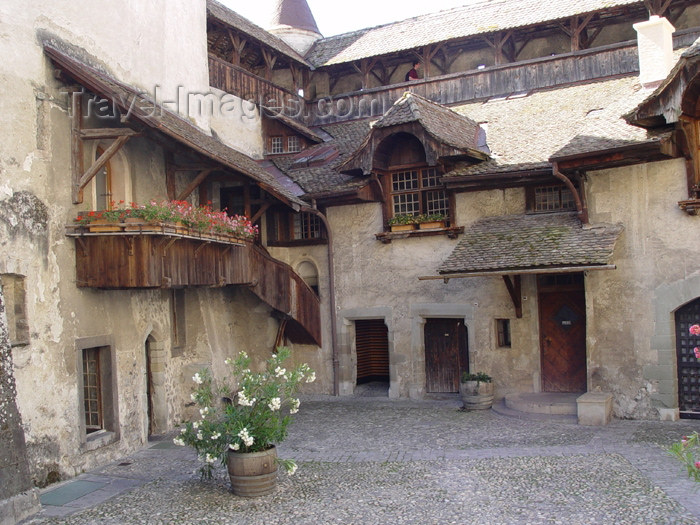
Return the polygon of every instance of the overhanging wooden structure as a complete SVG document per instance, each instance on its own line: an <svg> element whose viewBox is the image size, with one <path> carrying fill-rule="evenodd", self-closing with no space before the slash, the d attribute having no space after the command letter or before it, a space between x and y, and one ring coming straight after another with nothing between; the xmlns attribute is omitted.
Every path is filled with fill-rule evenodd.
<svg viewBox="0 0 700 525"><path fill-rule="evenodd" d="M91 233L70 230L67 235L76 238L76 285L81 288L122 289L245 286L287 320L286 334L292 342L321 346L320 299L290 266L273 258L260 247L248 242L233 244L164 231L137 233L133 232Z"/></svg>

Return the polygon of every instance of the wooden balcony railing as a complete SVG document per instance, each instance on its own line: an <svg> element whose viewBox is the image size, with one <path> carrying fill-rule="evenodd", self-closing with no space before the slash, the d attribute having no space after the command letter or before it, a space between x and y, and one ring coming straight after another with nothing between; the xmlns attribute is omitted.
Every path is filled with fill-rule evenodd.
<svg viewBox="0 0 700 525"><path fill-rule="evenodd" d="M120 231L91 234L87 228L69 227L67 235L76 238L76 286L106 289L127 289L241 285L246 286L265 303L282 314L287 321L286 333L292 342L321 345L320 300L313 290L286 264L273 258L260 247L248 242L237 243L180 233L173 229L162 229L154 231Z"/></svg>
<svg viewBox="0 0 700 525"><path fill-rule="evenodd" d="M249 100L268 108L277 108L288 107L296 101L302 100L299 96L290 91L285 89L242 68L229 63L215 56L209 54L209 69L210 85L218 89L225 91L245 100Z"/></svg>

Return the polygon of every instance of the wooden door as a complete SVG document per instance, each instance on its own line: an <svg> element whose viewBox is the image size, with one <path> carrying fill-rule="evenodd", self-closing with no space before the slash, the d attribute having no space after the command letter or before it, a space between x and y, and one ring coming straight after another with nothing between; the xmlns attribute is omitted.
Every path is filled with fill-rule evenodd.
<svg viewBox="0 0 700 525"><path fill-rule="evenodd" d="M426 383L426 392L431 393L452 393L459 392L459 386L460 376L463 371L468 371L468 360L467 331L462 319L431 319L426 320L424 329L425 339Z"/></svg>
<svg viewBox="0 0 700 525"><path fill-rule="evenodd" d="M700 336L691 335L689 331L690 326L700 323L700 297L682 307L675 314L677 356L678 386L679 410L681 418L700 418L700 359L695 357L694 348L700 346Z"/></svg>
<svg viewBox="0 0 700 525"><path fill-rule="evenodd" d="M540 284L539 295L539 310L541 353L542 389L546 392L585 392L587 388L586 357L586 330L585 297L581 275L580 283L574 282L561 286L545 287Z"/></svg>
<svg viewBox="0 0 700 525"><path fill-rule="evenodd" d="M355 321L356 339L357 369L357 385L373 381L383 381L387 382L390 380L389 373L388 330L383 319L373 319L369 320L359 320Z"/></svg>

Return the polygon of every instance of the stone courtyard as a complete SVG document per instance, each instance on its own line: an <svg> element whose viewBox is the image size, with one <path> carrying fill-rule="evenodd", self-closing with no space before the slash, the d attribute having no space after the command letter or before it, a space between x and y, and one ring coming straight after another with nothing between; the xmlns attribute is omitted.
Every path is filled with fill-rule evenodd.
<svg viewBox="0 0 700 525"><path fill-rule="evenodd" d="M700 428L697 421L661 422L615 420L606 427L579 427L571 418L515 417L491 411L465 412L457 400L415 401L392 401L380 398L341 398L317 397L305 399L287 440L279 446L280 457L297 459L300 467L295 476L280 475L280 483L275 494L253 500L232 496L224 468L218 468L213 480L200 480L195 452L172 444L170 437L149 443L149 447L119 461L41 491L42 511L24 524L162 523L329 524L393 523L478 524L539 523L591 524L612 523L700 523L700 504L696 484L686 479L680 467L663 449L683 435Z"/></svg>

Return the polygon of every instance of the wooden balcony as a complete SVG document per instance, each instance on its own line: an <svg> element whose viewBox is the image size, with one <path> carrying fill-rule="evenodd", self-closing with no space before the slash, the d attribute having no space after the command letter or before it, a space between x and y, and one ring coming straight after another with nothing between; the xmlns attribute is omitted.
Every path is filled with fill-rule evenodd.
<svg viewBox="0 0 700 525"><path fill-rule="evenodd" d="M250 242L230 240L204 235L180 233L174 228L162 228L152 231L121 231L93 233L84 227L68 227L67 235L76 239L76 286L106 289L131 289L187 287L196 286L219 287L234 285L246 286L263 301L277 311L287 320L286 333L292 342L321 345L320 302L318 297L290 266L273 258L262 248Z"/></svg>
<svg viewBox="0 0 700 525"><path fill-rule="evenodd" d="M287 90L240 67L236 66L210 54L209 59L209 81L211 86L232 94L244 100L250 100L267 108L280 108L284 106L290 106L290 100L300 100L299 96Z"/></svg>

